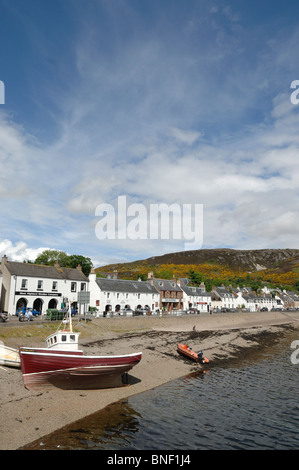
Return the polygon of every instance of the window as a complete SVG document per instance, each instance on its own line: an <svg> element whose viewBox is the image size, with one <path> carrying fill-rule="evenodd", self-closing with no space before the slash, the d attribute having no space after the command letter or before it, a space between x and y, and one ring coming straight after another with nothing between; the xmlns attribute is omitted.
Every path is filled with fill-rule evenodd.
<svg viewBox="0 0 299 470"><path fill-rule="evenodd" d="M86 289L86 284L85 283L81 283L81 291L85 291Z"/></svg>
<svg viewBox="0 0 299 470"><path fill-rule="evenodd" d="M27 289L28 281L27 279L22 279L21 288L22 289Z"/></svg>
<svg viewBox="0 0 299 470"><path fill-rule="evenodd" d="M42 290L43 288L43 281L42 280L38 280L37 287L38 290Z"/></svg>
<svg viewBox="0 0 299 470"><path fill-rule="evenodd" d="M71 292L76 292L77 288L77 283L75 282L71 282Z"/></svg>
<svg viewBox="0 0 299 470"><path fill-rule="evenodd" d="M57 291L57 283L58 285L57 281L53 281L52 286L52 291Z"/></svg>

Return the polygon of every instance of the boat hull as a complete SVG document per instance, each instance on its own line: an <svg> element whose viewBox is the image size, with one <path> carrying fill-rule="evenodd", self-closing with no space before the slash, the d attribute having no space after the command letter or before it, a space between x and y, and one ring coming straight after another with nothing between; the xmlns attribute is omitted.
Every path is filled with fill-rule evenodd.
<svg viewBox="0 0 299 470"><path fill-rule="evenodd" d="M178 343L177 348L178 352L185 357L186 357L196 362L207 363L209 363L209 361L205 356L199 357L199 354L194 351L185 344Z"/></svg>
<svg viewBox="0 0 299 470"><path fill-rule="evenodd" d="M62 389L93 389L119 387L126 384L126 373L141 361L142 353L117 356L84 356L82 351L51 351L39 349L20 348L21 365L24 384L28 390L46 390L54 387Z"/></svg>
<svg viewBox="0 0 299 470"><path fill-rule="evenodd" d="M19 353L18 351L12 348L2 345L0 345L0 365L19 368L21 367L21 363Z"/></svg>

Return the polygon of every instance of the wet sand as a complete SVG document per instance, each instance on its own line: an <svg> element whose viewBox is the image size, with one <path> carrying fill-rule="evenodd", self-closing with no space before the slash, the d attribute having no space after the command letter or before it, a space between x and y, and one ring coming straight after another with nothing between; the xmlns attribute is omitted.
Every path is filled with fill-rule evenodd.
<svg viewBox="0 0 299 470"><path fill-rule="evenodd" d="M256 349L266 348L268 341L275 341L290 329L298 329L299 340L299 312L263 312L230 314L148 317L136 317L132 318L120 317L95 319L89 323L80 323L74 325L77 330L81 331L80 346L87 354L124 354L142 351L143 355L141 362L129 372L129 385L119 388L96 390L64 390L54 389L50 391L31 392L25 389L20 370L0 366L0 387L1 397L0 408L1 450L16 450L75 421L94 413L110 404L161 385L204 367L180 356L176 351L177 342L185 342L196 351L202 350L209 359L210 368ZM50 326L36 324L23 329L18 325L9 328L10 337L0 338L8 346L15 347L22 346L44 346L45 332Z"/></svg>

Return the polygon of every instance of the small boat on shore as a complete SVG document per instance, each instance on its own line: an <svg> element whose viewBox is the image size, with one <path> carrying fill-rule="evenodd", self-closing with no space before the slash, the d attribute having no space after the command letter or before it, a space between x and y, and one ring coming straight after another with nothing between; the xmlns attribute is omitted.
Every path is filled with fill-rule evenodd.
<svg viewBox="0 0 299 470"><path fill-rule="evenodd" d="M16 349L8 347L3 344L0 344L0 365L2 365L12 367L20 368L21 366L20 356L18 351Z"/></svg>
<svg viewBox="0 0 299 470"><path fill-rule="evenodd" d="M203 352L201 351L197 353L187 346L187 344L178 343L177 348L178 352L184 356L190 359L203 364L205 363L209 363L209 360L205 357L203 356Z"/></svg>
<svg viewBox="0 0 299 470"><path fill-rule="evenodd" d="M54 387L71 390L109 388L122 386L127 384L127 372L140 362L142 356L142 352L124 355L96 356L88 356L84 355L83 351L78 349L78 339L80 333L74 332L72 328L71 315L69 315L69 329L64 328L49 336L46 340L46 348L19 347L22 374L25 387L29 390L45 390Z"/></svg>

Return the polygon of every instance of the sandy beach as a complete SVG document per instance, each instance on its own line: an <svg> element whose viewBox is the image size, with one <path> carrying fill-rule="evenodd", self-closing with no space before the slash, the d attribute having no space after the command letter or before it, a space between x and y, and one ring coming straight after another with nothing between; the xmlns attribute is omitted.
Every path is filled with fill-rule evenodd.
<svg viewBox="0 0 299 470"><path fill-rule="evenodd" d="M141 362L129 372L129 385L119 388L96 390L79 390L71 391L55 389L49 391L31 392L25 389L20 370L0 366L0 383L1 399L0 408L1 450L16 450L71 423L89 415L117 401L159 386L204 367L181 357L176 350L177 342L185 342L197 351L201 349L210 361L209 368L216 367L223 362L258 349L266 348L269 341L276 341L291 329L297 329L299 338L299 312L264 312L260 313L247 313L229 314L150 317L122 317L94 319L90 322L75 323L74 327L81 332L80 339L80 347L88 354L123 354L142 351L143 355ZM44 346L44 338L53 331L54 326L45 322L19 325L8 323L0 326L0 339L5 345L16 348L20 346Z"/></svg>

